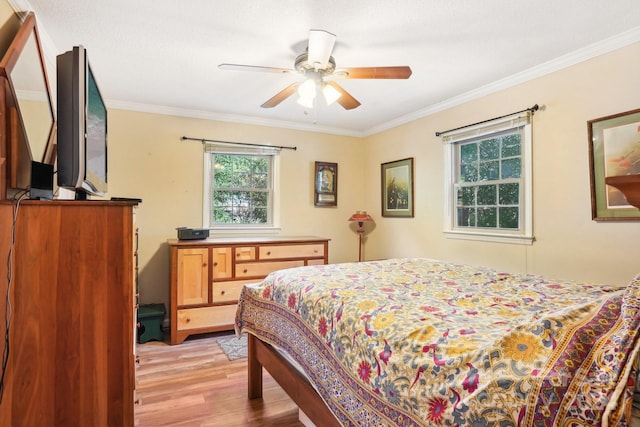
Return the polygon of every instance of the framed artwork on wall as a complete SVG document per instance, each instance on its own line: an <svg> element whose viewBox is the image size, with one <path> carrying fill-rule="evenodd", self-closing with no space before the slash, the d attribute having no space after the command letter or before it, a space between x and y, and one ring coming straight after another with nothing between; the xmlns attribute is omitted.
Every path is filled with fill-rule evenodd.
<svg viewBox="0 0 640 427"><path fill-rule="evenodd" d="M381 185L382 217L414 217L413 172L413 158L399 160L381 164Z"/></svg>
<svg viewBox="0 0 640 427"><path fill-rule="evenodd" d="M323 162L315 161L314 186L314 206L337 206L338 164L334 163Z"/></svg>
<svg viewBox="0 0 640 427"><path fill-rule="evenodd" d="M610 177L640 174L640 109L637 109L588 121L588 126L592 219L599 221L623 221L640 220L640 209L630 205L621 191L614 187L605 183L605 178Z"/></svg>

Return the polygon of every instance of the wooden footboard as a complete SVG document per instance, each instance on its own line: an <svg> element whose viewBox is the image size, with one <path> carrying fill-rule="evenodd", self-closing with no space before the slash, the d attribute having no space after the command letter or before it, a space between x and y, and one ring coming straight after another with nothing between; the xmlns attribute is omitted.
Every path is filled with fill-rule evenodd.
<svg viewBox="0 0 640 427"><path fill-rule="evenodd" d="M262 398L262 367L264 367L298 406L316 426L341 426L335 418L322 399L308 381L296 368L292 366L275 350L270 346L249 333L248 338L248 399Z"/></svg>

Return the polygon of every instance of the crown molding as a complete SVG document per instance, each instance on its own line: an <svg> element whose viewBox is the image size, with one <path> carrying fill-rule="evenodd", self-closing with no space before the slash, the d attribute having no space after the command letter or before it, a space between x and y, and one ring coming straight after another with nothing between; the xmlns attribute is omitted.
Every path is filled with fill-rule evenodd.
<svg viewBox="0 0 640 427"><path fill-rule="evenodd" d="M364 136L369 136L434 114L488 95L546 75L627 46L640 41L640 26L557 58L500 80L488 84L409 114L368 129L363 132Z"/></svg>
<svg viewBox="0 0 640 427"><path fill-rule="evenodd" d="M311 124L300 123L267 119L250 116L216 113L206 111L185 109L138 103L134 103L107 99L106 103L109 109L116 109L151 113L165 115L225 122L271 127L311 132L331 134L343 136L360 137L364 136L362 132L347 129Z"/></svg>

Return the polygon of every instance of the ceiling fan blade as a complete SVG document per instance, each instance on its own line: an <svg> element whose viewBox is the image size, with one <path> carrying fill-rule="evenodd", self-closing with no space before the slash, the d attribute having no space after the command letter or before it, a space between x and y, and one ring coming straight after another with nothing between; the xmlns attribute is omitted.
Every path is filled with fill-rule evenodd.
<svg viewBox="0 0 640 427"><path fill-rule="evenodd" d="M388 67L370 67L342 68L334 72L334 76L354 79L407 79L411 76L412 72L411 68L407 66L390 66Z"/></svg>
<svg viewBox="0 0 640 427"><path fill-rule="evenodd" d="M362 104L358 101L341 86L333 81L326 81L325 83L331 86L341 93L340 99L339 97L336 102L338 102L341 106L347 110L350 110L356 108Z"/></svg>
<svg viewBox="0 0 640 427"><path fill-rule="evenodd" d="M272 108L276 106L290 96L295 93L300 83L297 82L290 85L278 93L261 105L262 108Z"/></svg>
<svg viewBox="0 0 640 427"><path fill-rule="evenodd" d="M273 67L253 66L249 65L229 64L224 63L218 65L219 69L223 70L244 71L261 72L278 73L282 74L293 73L298 73L292 69L279 68Z"/></svg>
<svg viewBox="0 0 640 427"><path fill-rule="evenodd" d="M327 67L336 39L336 35L323 30L310 30L308 50L308 63L316 69L323 69Z"/></svg>

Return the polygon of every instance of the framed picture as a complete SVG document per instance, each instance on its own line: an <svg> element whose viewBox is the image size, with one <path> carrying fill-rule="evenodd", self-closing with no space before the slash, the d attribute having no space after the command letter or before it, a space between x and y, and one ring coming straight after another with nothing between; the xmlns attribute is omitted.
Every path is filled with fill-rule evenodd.
<svg viewBox="0 0 640 427"><path fill-rule="evenodd" d="M336 163L321 162L315 161L314 186L314 206L337 206L338 164Z"/></svg>
<svg viewBox="0 0 640 427"><path fill-rule="evenodd" d="M591 189L592 218L597 221L621 221L640 220L640 209L629 204L621 191L612 186L605 184L605 177L640 174L640 109L630 111L588 121Z"/></svg>
<svg viewBox="0 0 640 427"><path fill-rule="evenodd" d="M401 160L381 164L382 217L414 217L413 186L413 157Z"/></svg>

